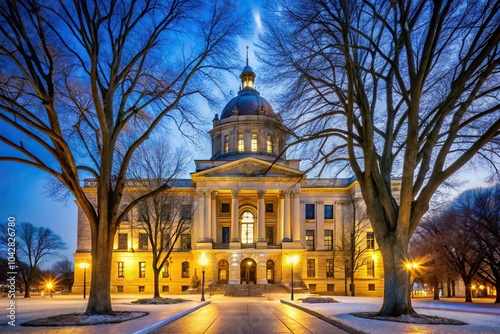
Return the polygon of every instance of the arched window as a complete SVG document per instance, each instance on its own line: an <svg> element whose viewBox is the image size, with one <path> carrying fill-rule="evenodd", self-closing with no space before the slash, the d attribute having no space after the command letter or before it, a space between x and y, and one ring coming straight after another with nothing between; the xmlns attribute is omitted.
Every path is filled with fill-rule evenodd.
<svg viewBox="0 0 500 334"><path fill-rule="evenodd" d="M228 261L223 259L224 260L220 260L218 266L218 279L219 283L227 283L229 279L229 265Z"/></svg>
<svg viewBox="0 0 500 334"><path fill-rule="evenodd" d="M272 260L268 260L266 264L266 278L269 284L270 282L270 284L274 283L274 263Z"/></svg>
<svg viewBox="0 0 500 334"><path fill-rule="evenodd" d="M254 216L250 211L247 211L243 212L241 221L242 227L242 243L247 244L253 243L254 241Z"/></svg>
<svg viewBox="0 0 500 334"><path fill-rule="evenodd" d="M180 277L184 278L188 278L190 277L189 274L189 262L185 261L186 262L182 262L182 276Z"/></svg>

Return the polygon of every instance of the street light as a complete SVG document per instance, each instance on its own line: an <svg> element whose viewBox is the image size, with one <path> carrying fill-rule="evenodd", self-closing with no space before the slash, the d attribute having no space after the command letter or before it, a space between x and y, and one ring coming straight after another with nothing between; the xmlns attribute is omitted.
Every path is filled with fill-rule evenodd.
<svg viewBox="0 0 500 334"><path fill-rule="evenodd" d="M85 262L79 264L79 267L83 269L84 273L84 275L83 298L86 299L86 271L89 266L89 264Z"/></svg>
<svg viewBox="0 0 500 334"><path fill-rule="evenodd" d="M405 262L405 266L408 272L409 280L409 290L410 298L413 297L413 285L411 277L412 272L416 271L419 267L419 263L415 262Z"/></svg>
<svg viewBox="0 0 500 334"><path fill-rule="evenodd" d="M207 263L207 258L205 257L205 253L202 253L201 260L200 258L200 263L202 266L202 284L201 297L201 301L205 301L204 291L205 277L205 266Z"/></svg>
<svg viewBox="0 0 500 334"><path fill-rule="evenodd" d="M52 294L52 290L53 284L50 282L46 284L47 289L49 290L50 295L51 299L53 297Z"/></svg>
<svg viewBox="0 0 500 334"><path fill-rule="evenodd" d="M293 268L296 263L297 265L298 260L298 256L296 255L289 257L288 255L286 260L287 262L287 263L291 265L291 299L293 302L294 298L294 294L293 277Z"/></svg>

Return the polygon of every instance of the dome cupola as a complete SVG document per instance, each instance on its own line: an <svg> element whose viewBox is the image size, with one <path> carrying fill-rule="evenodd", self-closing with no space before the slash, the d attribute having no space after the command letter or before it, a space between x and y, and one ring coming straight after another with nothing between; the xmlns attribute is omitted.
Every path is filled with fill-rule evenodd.
<svg viewBox="0 0 500 334"><path fill-rule="evenodd" d="M247 49L247 63L240 75L241 83L241 88L237 95L228 102L219 117L216 113L213 123L213 129L209 132L212 139L212 160L232 160L247 156L253 156L268 160L273 160L277 158L286 159L284 152L286 133L281 117L275 113L269 102L261 96L255 88L255 81L256 75L248 63L248 46Z"/></svg>

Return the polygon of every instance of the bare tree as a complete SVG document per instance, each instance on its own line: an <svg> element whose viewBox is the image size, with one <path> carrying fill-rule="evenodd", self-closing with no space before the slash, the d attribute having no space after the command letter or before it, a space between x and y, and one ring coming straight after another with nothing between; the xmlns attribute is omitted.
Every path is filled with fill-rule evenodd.
<svg viewBox="0 0 500 334"><path fill-rule="evenodd" d="M42 226L37 227L29 223L20 223L16 228L16 251L14 256L18 267L18 273L20 273L24 288L24 298L30 298L31 287L33 282L37 279L40 271L40 266L49 259L59 255L59 251L68 248L60 236L56 234L50 229ZM3 244L7 244L7 231L3 228L0 236L0 240L2 240Z"/></svg>
<svg viewBox="0 0 500 334"><path fill-rule="evenodd" d="M70 292L72 286L74 282L74 273L73 262L67 259L56 262L52 267L51 271L55 274L56 280L59 284L65 287L66 292Z"/></svg>
<svg viewBox="0 0 500 334"><path fill-rule="evenodd" d="M123 217L140 202L168 188L168 184L160 184L151 192L140 197L121 210L123 196L129 164L137 149L168 119L175 121L180 130L197 123L191 115L196 101L201 97L212 103L213 84L217 84L221 78L220 71L233 68L235 38L245 23L231 3L222 1L164 0L116 1L59 1L55 2L3 0L0 9L0 123L7 131L0 133L0 142L18 153L0 155L0 161L14 161L38 168L50 174L72 193L90 223L93 268L86 314L112 314L110 291L111 260L114 236ZM85 193L81 180L89 175L97 180L95 199Z"/></svg>
<svg viewBox="0 0 500 334"><path fill-rule="evenodd" d="M379 314L389 316L414 313L409 296L407 275L402 265L408 258L409 240L427 210L433 194L455 173L478 154L497 167L500 123L499 111L500 17L500 2L491 0L464 3L456 0L436 1L367 0L307 1L282 1L267 21L266 33L261 41L261 59L266 64L269 81L278 80L283 86L284 117L289 123L294 140L291 144L305 144L315 155L312 160L320 172L345 169L347 163L358 181L384 262L384 300ZM399 177L400 187L394 187L394 177Z"/></svg>
<svg viewBox="0 0 500 334"><path fill-rule="evenodd" d="M136 226L147 235L152 253L152 267L154 275L154 298L160 297L159 282L160 273L167 263L176 243L183 234L191 230L192 226L192 195L186 193L179 188L176 180L180 173L185 171L188 160L186 153L179 149L175 152L165 141L158 140L146 146L141 147L137 156L133 159L129 173L131 180L133 184L127 195L132 201L155 188L154 184L168 184L169 188L151 197L139 204Z"/></svg>
<svg viewBox="0 0 500 334"><path fill-rule="evenodd" d="M371 259L375 252L373 239L369 240L367 235L370 225L370 223L366 215L366 211L361 202L361 197L350 200L351 208L350 212L343 215L342 226L342 233L339 240L337 240L333 255L335 266L344 272L345 295L347 295L347 285L348 277L350 280L350 290L351 296L355 296L355 274L358 269L366 265L368 260Z"/></svg>
<svg viewBox="0 0 500 334"><path fill-rule="evenodd" d="M495 287L497 291L500 291L500 185L483 189L473 189L465 192L454 201L453 207L461 222L466 222L465 227L470 234L475 238L475 243L481 252L485 251L484 261L484 265L480 267L477 274L484 281ZM495 303L500 303L500 297L497 292Z"/></svg>

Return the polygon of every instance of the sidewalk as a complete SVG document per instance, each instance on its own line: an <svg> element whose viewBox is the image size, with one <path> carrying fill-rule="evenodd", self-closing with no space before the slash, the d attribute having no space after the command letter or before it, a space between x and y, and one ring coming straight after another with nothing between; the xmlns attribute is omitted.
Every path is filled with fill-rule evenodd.
<svg viewBox="0 0 500 334"><path fill-rule="evenodd" d="M479 300L474 303L464 303L463 298L445 299L436 302L430 299L414 299L412 303L415 310L421 314L443 317L462 321L468 324L463 326L439 325L421 325L372 320L354 317L349 313L358 312L375 312L379 310L382 304L382 297L356 297L334 296L333 298L341 303L325 304L311 304L303 303L299 300L306 297L299 295L296 301L291 302L289 297L281 300L282 302L317 314L322 317L326 318L350 332L357 333L383 334L396 333L500 333L500 305L492 303L494 299L484 300Z"/></svg>
<svg viewBox="0 0 500 334"><path fill-rule="evenodd" d="M369 333L378 334L422 332L426 333L500 333L500 305L492 304L492 299L474 300L474 303L464 303L462 299L444 299L440 301L433 301L429 299L413 299L413 306L418 313L460 320L469 324L462 326L436 325L418 325L365 319L354 317L349 313L358 312L375 312L379 310L382 304L382 297L355 297L333 296L340 303L326 304L310 304L302 303L300 299L307 297L307 294L295 294L296 301L290 302L290 294L268 294L264 296L251 298L263 302L282 302L316 314L352 333ZM112 301L114 310L128 310L151 312L148 316L116 324L74 327L29 327L19 326L24 321L61 314L84 311L87 301L73 295L69 296L55 295L53 299L36 296L30 299L17 298L16 327L8 326L6 317L2 316L0 320L0 333L47 333L94 334L107 333L130 334L134 333L141 334L147 333L212 302L237 301L245 301L249 298L225 297L221 295L206 296L206 302L200 302L200 295L167 295L171 298L182 298L190 301L184 303L168 305L143 305L131 304L131 301L144 297L144 295L112 295ZM0 309L4 309L8 302L8 298L0 298Z"/></svg>

